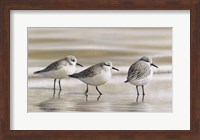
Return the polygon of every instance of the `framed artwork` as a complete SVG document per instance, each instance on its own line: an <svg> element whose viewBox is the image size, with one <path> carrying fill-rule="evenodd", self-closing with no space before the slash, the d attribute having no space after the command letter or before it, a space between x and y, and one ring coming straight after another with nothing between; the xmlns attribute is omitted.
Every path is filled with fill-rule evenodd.
<svg viewBox="0 0 200 140"><path fill-rule="evenodd" d="M1 128L1 140L12 139L117 139L150 139L165 140L176 139L181 140L188 139L199 140L199 96L200 91L199 82L199 49L200 23L199 19L200 11L200 1L196 0L188 1L184 0L176 1L170 1L162 0L158 2L152 1L97 1L43 1L32 0L27 2L23 1L1 1L1 41L0 66L1 82L0 86Z"/></svg>

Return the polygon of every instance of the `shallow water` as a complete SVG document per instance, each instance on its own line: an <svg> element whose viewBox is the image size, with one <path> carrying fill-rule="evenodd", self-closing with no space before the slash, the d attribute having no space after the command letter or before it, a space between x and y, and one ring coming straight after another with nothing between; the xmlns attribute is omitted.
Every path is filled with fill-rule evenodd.
<svg viewBox="0 0 200 140"><path fill-rule="evenodd" d="M172 45L172 28L28 28L28 112L171 112L172 110ZM83 93L86 89L86 85L77 79L69 78L61 80L62 90L59 98L58 94L59 90L56 91L55 97L53 97L53 79L45 78L39 75L33 75L33 72L44 68L49 64L54 61L67 56L68 55L73 55L77 57L79 63L83 64L84 68L77 67L77 72L82 70L96 63L108 60L112 61L113 65L118 68L121 72L113 72L113 77L109 82L99 87L99 89L103 94L98 102L96 99L99 95L95 88L96 87L89 86L88 99L87 103ZM154 68L154 76L151 82L145 86L145 99L142 103L142 94L139 98L138 102L136 102L136 90L135 86L124 82L126 79L129 66L142 56L146 55L152 57L155 64L159 66L159 69Z"/></svg>

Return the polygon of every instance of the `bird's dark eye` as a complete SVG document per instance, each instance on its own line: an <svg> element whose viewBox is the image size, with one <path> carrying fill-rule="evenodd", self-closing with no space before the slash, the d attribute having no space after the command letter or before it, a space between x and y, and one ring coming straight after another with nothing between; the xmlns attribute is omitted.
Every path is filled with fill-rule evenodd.
<svg viewBox="0 0 200 140"><path fill-rule="evenodd" d="M74 60L70 60L74 62L76 61Z"/></svg>

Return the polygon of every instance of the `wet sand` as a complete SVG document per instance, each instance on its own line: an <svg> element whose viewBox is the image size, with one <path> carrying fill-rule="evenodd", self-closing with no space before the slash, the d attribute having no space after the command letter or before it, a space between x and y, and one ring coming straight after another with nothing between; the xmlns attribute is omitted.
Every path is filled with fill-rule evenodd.
<svg viewBox="0 0 200 140"><path fill-rule="evenodd" d="M33 84L29 87L28 92L28 111L33 112L69 112L122 112L172 112L172 92L171 74L155 74L153 80L149 84L145 86L145 93L146 93L144 102L142 102L142 95L139 96L138 102L136 102L136 90L135 86L127 83L123 83L125 76L113 76L112 80L106 84L99 87L99 89L103 94L98 102L97 98L99 95L94 86L89 86L88 99L86 103L86 99L83 93L86 89L86 85L83 83L75 79L69 78L65 80L62 80L62 87L63 89L60 94L60 98L58 95L59 91L58 87L54 98L53 95L53 80L45 78L37 78L28 82L39 83L37 84ZM76 83L75 86L71 83ZM141 87L140 92L142 93Z"/></svg>

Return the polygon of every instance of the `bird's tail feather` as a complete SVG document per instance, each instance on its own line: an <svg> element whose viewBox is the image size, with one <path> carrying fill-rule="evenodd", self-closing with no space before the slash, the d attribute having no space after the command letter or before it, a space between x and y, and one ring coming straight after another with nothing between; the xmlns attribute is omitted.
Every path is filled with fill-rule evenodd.
<svg viewBox="0 0 200 140"><path fill-rule="evenodd" d="M40 69L39 71L35 71L34 74L37 74L42 72Z"/></svg>
<svg viewBox="0 0 200 140"><path fill-rule="evenodd" d="M74 74L72 75L68 75L68 76L73 78L77 78Z"/></svg>
<svg viewBox="0 0 200 140"><path fill-rule="evenodd" d="M127 80L123 82L127 83L129 81Z"/></svg>

